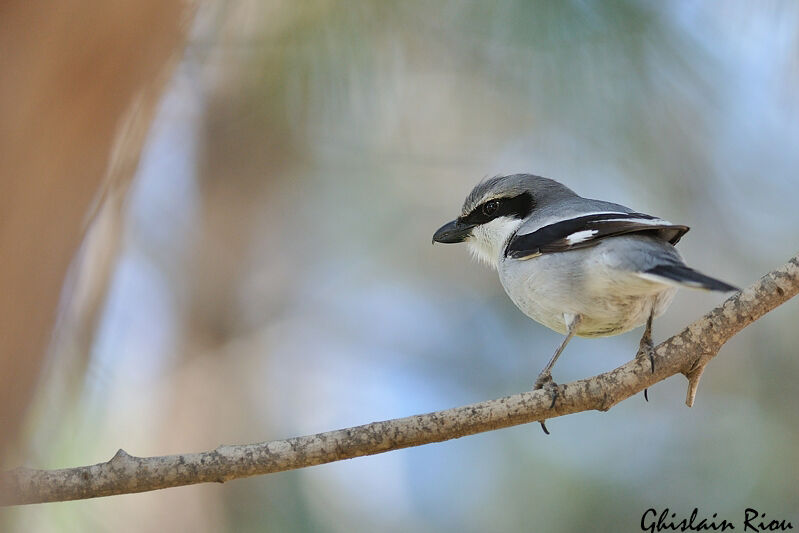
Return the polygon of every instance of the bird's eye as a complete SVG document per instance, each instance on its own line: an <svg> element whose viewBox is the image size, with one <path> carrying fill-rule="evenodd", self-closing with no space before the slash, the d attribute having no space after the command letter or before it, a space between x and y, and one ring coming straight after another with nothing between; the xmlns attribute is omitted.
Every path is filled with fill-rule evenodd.
<svg viewBox="0 0 799 533"><path fill-rule="evenodd" d="M499 207L499 200L491 200L483 204L482 210L483 214L487 216L492 216L496 212Z"/></svg>

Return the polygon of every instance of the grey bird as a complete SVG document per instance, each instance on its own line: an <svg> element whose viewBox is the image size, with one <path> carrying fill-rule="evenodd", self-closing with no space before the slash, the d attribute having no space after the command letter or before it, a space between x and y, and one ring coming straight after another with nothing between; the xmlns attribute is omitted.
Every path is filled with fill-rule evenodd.
<svg viewBox="0 0 799 533"><path fill-rule="evenodd" d="M557 399L558 389L551 376L553 366L572 336L597 337L617 335L646 324L637 357L647 357L654 373L654 352L651 330L653 318L660 316L671 302L678 287L687 287L724 292L739 289L688 267L674 246L689 229L617 204L582 197L555 180L528 174L515 174L487 179L476 185L464 202L460 216L434 232L433 241L441 243L467 242L474 256L497 270L504 290L516 306L530 318L566 336L536 380L534 389L548 388L552 395L552 407Z"/></svg>

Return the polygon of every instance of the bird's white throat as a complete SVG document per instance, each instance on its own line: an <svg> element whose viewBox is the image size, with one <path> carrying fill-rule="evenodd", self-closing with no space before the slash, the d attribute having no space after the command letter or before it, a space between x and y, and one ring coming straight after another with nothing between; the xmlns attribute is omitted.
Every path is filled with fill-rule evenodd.
<svg viewBox="0 0 799 533"><path fill-rule="evenodd" d="M496 269L509 239L518 229L522 225L524 221L518 218L504 217L499 217L487 223L475 227L467 241L471 253L480 261Z"/></svg>

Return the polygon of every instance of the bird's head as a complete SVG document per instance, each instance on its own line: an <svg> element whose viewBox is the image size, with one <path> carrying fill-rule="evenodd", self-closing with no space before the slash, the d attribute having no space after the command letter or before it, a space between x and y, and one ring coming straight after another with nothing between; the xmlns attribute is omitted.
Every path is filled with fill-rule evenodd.
<svg viewBox="0 0 799 533"><path fill-rule="evenodd" d="M460 216L437 230L433 237L433 242L448 243L467 242L472 253L475 257L496 269L506 244L536 208L564 196L575 196L574 192L556 181L528 174L516 174L507 176L498 176L483 181L475 186L464 202Z"/></svg>

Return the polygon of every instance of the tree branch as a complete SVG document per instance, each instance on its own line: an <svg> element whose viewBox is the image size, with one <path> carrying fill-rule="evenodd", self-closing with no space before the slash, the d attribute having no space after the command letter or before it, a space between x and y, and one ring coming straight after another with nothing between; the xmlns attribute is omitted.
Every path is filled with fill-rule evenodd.
<svg viewBox="0 0 799 533"><path fill-rule="evenodd" d="M222 482L245 477L295 469L435 442L588 410L607 410L617 403L677 373L685 375L690 380L686 403L693 405L700 378L706 366L726 341L746 326L799 293L799 254L786 264L763 277L750 287L736 294L679 333L656 347L656 367L653 374L646 359L635 359L607 373L562 385L556 404L552 408L549 393L541 389L457 408L312 435L255 444L222 446L208 452L144 458L130 456L121 448L110 461L90 466L56 470L15 469L0 475L0 504L8 505L63 501L139 492L207 482Z"/></svg>

